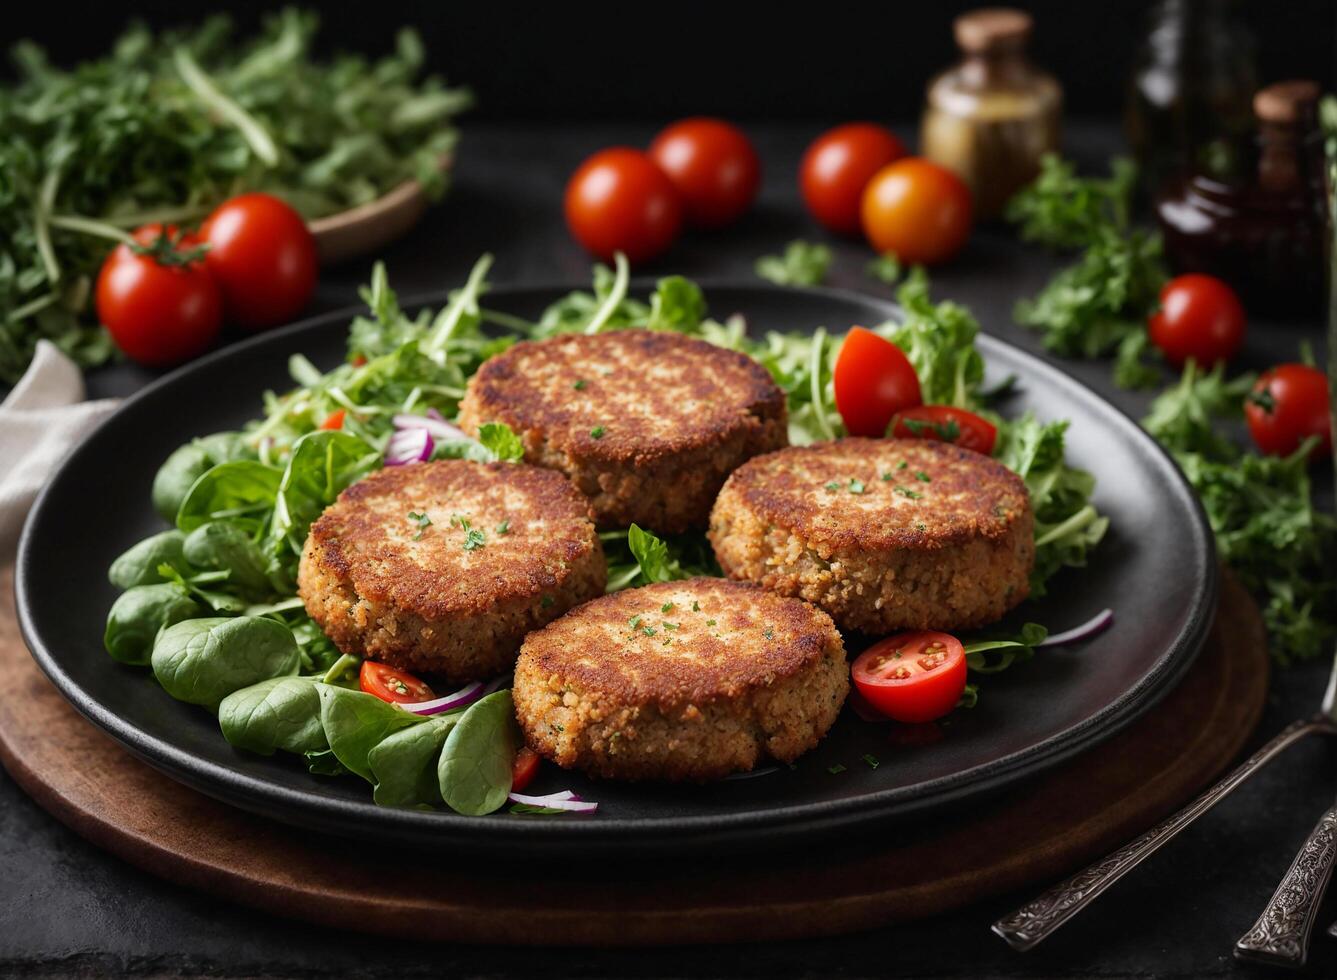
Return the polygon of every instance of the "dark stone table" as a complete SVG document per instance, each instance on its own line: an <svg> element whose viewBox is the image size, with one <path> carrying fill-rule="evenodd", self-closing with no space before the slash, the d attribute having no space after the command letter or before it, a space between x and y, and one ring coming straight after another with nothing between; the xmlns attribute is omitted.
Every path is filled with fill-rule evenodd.
<svg viewBox="0 0 1337 980"><path fill-rule="evenodd" d="M1337 751L1313 740L1300 745L1036 951L1022 957L1009 951L987 928L994 918L1031 896L1030 890L939 918L828 940L647 951L600 951L417 945L319 929L233 907L141 873L91 846L41 811L0 771L0 975L49 976L122 974L298 977L352 973L368 976L872 976L1202 977L1260 973L1232 961L1232 943L1252 922L1337 786ZM654 126L468 127L451 196L385 256L392 283L406 295L460 283L479 252L493 251L495 283L586 282L590 263L564 232L560 207L563 182L585 154L607 144L648 142ZM756 209L737 227L719 234L687 236L658 266L640 271L750 278L756 256L778 251L792 238L823 239L800 208L794 177L804 144L820 127L750 126L766 163L766 182ZM1040 288L1054 261L995 228L978 231L959 261L933 274L934 294L970 305L987 330L1034 351L1038 342L1010 322L1013 301ZM1318 705L1327 665L1313 664L1277 672L1255 743ZM1252 368L1295 357L1301 339L1320 340L1318 326L1253 324L1243 362ZM837 249L829 284L889 295L889 289L863 276L868 253L860 243L831 242ZM1072 125L1069 151L1089 167L1099 167L1120 144L1112 126ZM350 304L369 267L358 264L325 273L315 305L322 310ZM1106 364L1063 363L1063 367L1137 416L1144 412L1148 396L1115 390ZM93 376L91 387L96 394L131 392L151 375L122 366ZM1309 975L1337 975L1337 942L1320 936L1314 942ZM1337 902L1329 901L1318 928L1337 918Z"/></svg>

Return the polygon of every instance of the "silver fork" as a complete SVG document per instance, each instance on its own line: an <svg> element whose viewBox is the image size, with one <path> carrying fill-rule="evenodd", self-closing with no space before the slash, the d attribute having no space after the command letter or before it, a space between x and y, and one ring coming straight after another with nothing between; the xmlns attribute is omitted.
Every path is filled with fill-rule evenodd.
<svg viewBox="0 0 1337 980"><path fill-rule="evenodd" d="M1322 816L1307 839L1258 920L1235 944L1235 955L1238 959L1299 968L1306 963L1313 924L1337 860L1337 804L1333 804ZM1324 699L1324 711L1331 717L1337 697L1337 660ZM1328 931L1337 936L1337 923Z"/></svg>
<svg viewBox="0 0 1337 980"><path fill-rule="evenodd" d="M1298 720L1285 728L1233 771L1175 814L1120 849L1045 892L1033 901L993 924L992 930L1016 950L1025 952L1041 942L1082 910L1113 884L1189 826L1292 744L1313 733L1337 734L1337 661L1335 657L1321 709L1316 715ZM1314 911L1310 910L1304 929L1305 946Z"/></svg>

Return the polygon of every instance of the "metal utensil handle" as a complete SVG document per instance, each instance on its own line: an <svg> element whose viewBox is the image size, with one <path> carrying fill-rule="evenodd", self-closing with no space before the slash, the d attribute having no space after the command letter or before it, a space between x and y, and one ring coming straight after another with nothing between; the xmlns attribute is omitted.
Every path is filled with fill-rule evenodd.
<svg viewBox="0 0 1337 980"><path fill-rule="evenodd" d="M1337 860L1337 805L1325 813L1316 825L1257 922L1236 944L1235 955L1239 959L1293 967L1303 966L1306 962L1311 932L1317 912Z"/></svg>
<svg viewBox="0 0 1337 980"><path fill-rule="evenodd" d="M994 923L991 929L1017 951L1029 950L1049 936L1113 884L1219 802L1291 744L1316 731L1334 731L1333 722L1321 717L1297 720L1283 730L1229 774L1185 807L1133 841L1051 889L1018 910Z"/></svg>

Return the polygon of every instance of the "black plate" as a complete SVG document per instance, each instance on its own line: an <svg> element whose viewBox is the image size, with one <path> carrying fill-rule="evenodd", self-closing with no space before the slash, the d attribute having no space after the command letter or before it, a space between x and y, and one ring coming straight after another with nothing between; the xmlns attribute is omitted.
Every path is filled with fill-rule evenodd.
<svg viewBox="0 0 1337 980"><path fill-rule="evenodd" d="M301 351L323 368L342 360L349 313L341 311L251 340L184 367L133 396L71 455L37 501L24 531L17 564L17 603L23 633L40 666L76 708L148 762L189 785L240 807L310 828L475 853L563 854L630 849L642 853L779 845L972 798L1024 777L1107 738L1150 706L1181 677L1202 644L1217 598L1216 564L1209 530L1197 501L1169 458L1138 426L1088 389L1029 354L989 337L979 339L992 381L1016 373L1021 389L1004 410L1071 420L1069 459L1097 474L1096 502L1113 522L1090 567L1061 571L1046 599L1024 605L1017 615L1061 629L1084 621L1107 605L1116 609L1115 626L1085 645L1043 652L1034 661L987 680L978 708L954 714L938 742L898 747L891 726L863 723L846 710L824 743L790 770L702 787L678 788L597 783L547 767L532 792L572 788L602 804L597 817L463 817L451 813L378 808L362 780L311 776L291 758L263 758L229 748L210 713L167 697L147 670L119 666L101 648L103 622L116 593L104 573L117 553L162 526L149 504L152 475L170 451L194 435L238 427L257 412L263 390L288 388L287 357ZM881 322L897 313L892 304L850 293L720 285L706 287L715 314L745 313L753 332ZM532 317L562 291L533 288L491 292L489 305ZM875 770L861 760L867 753L881 762Z"/></svg>

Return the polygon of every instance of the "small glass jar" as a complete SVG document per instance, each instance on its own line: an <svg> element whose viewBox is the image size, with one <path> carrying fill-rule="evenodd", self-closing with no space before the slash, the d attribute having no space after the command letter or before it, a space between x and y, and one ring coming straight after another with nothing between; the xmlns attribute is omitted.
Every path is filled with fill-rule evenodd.
<svg viewBox="0 0 1337 980"><path fill-rule="evenodd" d="M1006 8L988 8L969 12L954 20L954 36L964 58L930 82L921 131L921 153L957 173L971 188L976 216L985 219L997 216L1009 198L1038 175L1041 156L1058 149L1062 91L1056 79L1031 65L1024 55L1033 24L1029 14Z"/></svg>
<svg viewBox="0 0 1337 980"><path fill-rule="evenodd" d="M1325 262L1328 218L1322 142L1316 115L1319 87L1310 81L1286 81L1269 86L1257 92L1253 104L1258 133L1252 149L1237 172L1222 176L1201 172L1170 182L1154 205L1170 262L1177 272L1204 272L1220 277L1232 285L1252 312L1290 317L1309 317L1321 310L1325 297Z"/></svg>

